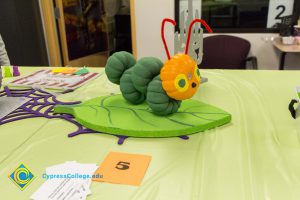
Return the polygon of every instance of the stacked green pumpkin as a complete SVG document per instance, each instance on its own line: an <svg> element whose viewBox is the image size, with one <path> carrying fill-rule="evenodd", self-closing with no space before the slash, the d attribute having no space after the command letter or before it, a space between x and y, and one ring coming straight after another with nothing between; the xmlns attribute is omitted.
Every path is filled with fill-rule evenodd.
<svg viewBox="0 0 300 200"><path fill-rule="evenodd" d="M152 57L146 57L136 61L132 54L123 51L113 54L108 60L105 69L106 74L109 80L113 83L120 85L120 89L124 98L129 102L133 104L141 104L146 100L149 106L155 114L160 115L168 115L177 112L180 106L181 101L176 100L169 97L163 89L161 80L159 75L163 64L159 59Z"/></svg>

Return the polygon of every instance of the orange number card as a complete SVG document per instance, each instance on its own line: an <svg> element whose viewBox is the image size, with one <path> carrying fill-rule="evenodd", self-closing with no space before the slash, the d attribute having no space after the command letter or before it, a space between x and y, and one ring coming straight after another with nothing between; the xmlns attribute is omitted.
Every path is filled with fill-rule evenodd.
<svg viewBox="0 0 300 200"><path fill-rule="evenodd" d="M151 160L151 156L134 154L122 153L114 152L110 152L95 173L95 175L102 175L101 178L94 178L93 181L106 182L120 184L124 184L138 186L140 185L148 167Z"/></svg>

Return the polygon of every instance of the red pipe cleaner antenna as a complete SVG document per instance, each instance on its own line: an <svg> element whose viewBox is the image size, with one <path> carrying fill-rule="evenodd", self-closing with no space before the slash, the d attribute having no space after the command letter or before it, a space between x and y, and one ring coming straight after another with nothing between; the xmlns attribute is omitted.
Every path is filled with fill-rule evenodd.
<svg viewBox="0 0 300 200"><path fill-rule="evenodd" d="M198 22L199 23L203 24L204 26L208 31L208 32L212 33L213 32L209 25L203 20L201 19L196 19L192 21L189 27L188 36L186 43L185 54L188 54L189 45L190 41L191 34L193 25Z"/></svg>
<svg viewBox="0 0 300 200"><path fill-rule="evenodd" d="M176 23L175 21L171 19L165 18L164 20L163 18L161 29L161 35L164 46L168 59L172 58L170 56L170 55L166 42L164 33L165 23L168 22L172 23L175 27Z"/></svg>

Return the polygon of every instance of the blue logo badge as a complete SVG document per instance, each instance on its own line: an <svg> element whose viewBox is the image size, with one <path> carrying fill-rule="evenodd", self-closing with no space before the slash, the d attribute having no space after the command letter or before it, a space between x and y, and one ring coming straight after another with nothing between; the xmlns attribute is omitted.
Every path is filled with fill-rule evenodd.
<svg viewBox="0 0 300 200"><path fill-rule="evenodd" d="M32 181L35 177L33 173L23 164L22 164L16 168L12 173L12 174L9 175L9 179L10 179L22 190L24 190Z"/></svg>

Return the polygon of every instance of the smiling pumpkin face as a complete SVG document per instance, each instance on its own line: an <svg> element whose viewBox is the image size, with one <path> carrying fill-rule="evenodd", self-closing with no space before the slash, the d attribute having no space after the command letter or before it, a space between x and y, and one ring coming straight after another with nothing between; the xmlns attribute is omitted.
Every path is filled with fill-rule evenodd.
<svg viewBox="0 0 300 200"><path fill-rule="evenodd" d="M177 54L166 62L161 70L160 75L162 81L162 85L168 96L174 99L179 100L183 100L191 98L196 92L201 82L199 70L195 61L189 56L185 54Z"/></svg>

